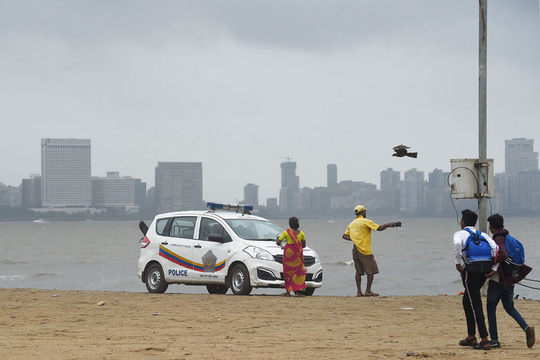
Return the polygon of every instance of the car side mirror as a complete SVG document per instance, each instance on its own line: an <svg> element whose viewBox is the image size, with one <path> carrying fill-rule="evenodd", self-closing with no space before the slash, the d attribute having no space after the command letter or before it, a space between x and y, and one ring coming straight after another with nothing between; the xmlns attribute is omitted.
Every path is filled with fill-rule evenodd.
<svg viewBox="0 0 540 360"><path fill-rule="evenodd" d="M212 233L213 234L209 234L208 239L210 241L224 243L230 242L233 240L227 239L221 235L220 234Z"/></svg>

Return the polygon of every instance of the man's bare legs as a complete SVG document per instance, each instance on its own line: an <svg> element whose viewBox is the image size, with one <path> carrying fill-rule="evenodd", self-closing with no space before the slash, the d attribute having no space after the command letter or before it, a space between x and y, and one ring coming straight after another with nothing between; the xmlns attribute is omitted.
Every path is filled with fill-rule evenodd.
<svg viewBox="0 0 540 360"><path fill-rule="evenodd" d="M356 282L357 290L357 297L364 296L364 295L361 290L361 276L359 272L356 272L355 278Z"/></svg>
<svg viewBox="0 0 540 360"><path fill-rule="evenodd" d="M367 296L378 296L379 294L374 293L371 291L371 287L374 279L374 274L371 274L367 275L367 284L365 294Z"/></svg>
<svg viewBox="0 0 540 360"><path fill-rule="evenodd" d="M358 297L363 296L379 296L379 294L371 292L371 288L374 278L374 274L371 274L367 275L367 284L365 293L362 293L361 288L361 275L357 272L355 276L356 283L357 289L357 295Z"/></svg>

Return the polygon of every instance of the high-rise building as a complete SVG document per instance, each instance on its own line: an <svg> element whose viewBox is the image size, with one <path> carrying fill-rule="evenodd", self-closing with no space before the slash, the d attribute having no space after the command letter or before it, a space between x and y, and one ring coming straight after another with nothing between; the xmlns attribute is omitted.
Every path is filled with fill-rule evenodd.
<svg viewBox="0 0 540 360"><path fill-rule="evenodd" d="M138 205L141 210L145 209L146 207L147 186L146 182L142 182L142 180L140 179L134 179L135 181L135 204Z"/></svg>
<svg viewBox="0 0 540 360"><path fill-rule="evenodd" d="M404 180L415 180L423 182L425 177L423 171L419 171L415 168L413 168L404 172Z"/></svg>
<svg viewBox="0 0 540 360"><path fill-rule="evenodd" d="M288 162L281 163L281 187L289 189L295 191L299 190L299 178L296 174L296 162L286 161Z"/></svg>
<svg viewBox="0 0 540 360"><path fill-rule="evenodd" d="M413 213L423 211L424 207L424 172L419 171L415 168L404 172L404 180L400 182L401 190L401 195L400 208L402 212Z"/></svg>
<svg viewBox="0 0 540 360"><path fill-rule="evenodd" d="M451 214L453 205L448 194L450 187L448 183L450 172L444 172L440 169L435 169L430 173L428 175L428 184L425 190L425 200L426 214L429 214L433 216L439 216L449 214Z"/></svg>
<svg viewBox="0 0 540 360"><path fill-rule="evenodd" d="M327 188L330 189L335 189L338 183L337 174L337 165L335 164L328 164L327 167Z"/></svg>
<svg viewBox="0 0 540 360"><path fill-rule="evenodd" d="M49 138L41 140L41 165L42 169L41 186L41 199L42 207L90 207L92 200L91 169L91 144L89 139L52 139Z"/></svg>
<svg viewBox="0 0 540 360"><path fill-rule="evenodd" d="M530 171L520 173L518 177L518 213L524 213L531 212L537 215L540 211L540 171L534 171L530 170Z"/></svg>
<svg viewBox="0 0 540 360"><path fill-rule="evenodd" d="M380 176L381 187L381 191L385 192L395 190L393 189L399 188L400 178L400 172L398 171L393 170L392 168L388 168L387 170L381 171Z"/></svg>
<svg viewBox="0 0 540 360"><path fill-rule="evenodd" d="M127 176L123 177L120 177L119 172L108 172L106 177L92 177L92 194L93 204L95 207L118 208L123 208L127 210L135 208L135 179Z"/></svg>
<svg viewBox="0 0 540 360"><path fill-rule="evenodd" d="M538 165L538 152L534 152L534 139L516 138L509 140L505 140L505 170L506 174L516 174L531 170L539 170Z"/></svg>
<svg viewBox="0 0 540 360"><path fill-rule="evenodd" d="M41 208L41 176L35 174L31 175L29 179L22 179L22 207L27 208Z"/></svg>
<svg viewBox="0 0 540 360"><path fill-rule="evenodd" d="M431 189L443 189L448 190L449 186L448 181L449 174L448 172L444 172L440 169L435 169L430 173L428 175L428 187Z"/></svg>
<svg viewBox="0 0 540 360"><path fill-rule="evenodd" d="M280 201L279 206L280 212L285 212L293 210L293 194L299 191L299 178L296 174L296 162L289 161L281 163L281 178Z"/></svg>
<svg viewBox="0 0 540 360"><path fill-rule="evenodd" d="M399 212L400 206L400 172L396 171L391 168L386 169L388 170L381 171L380 175L381 191L382 198L384 202L382 208L386 211L391 213L395 213Z"/></svg>
<svg viewBox="0 0 540 360"><path fill-rule="evenodd" d="M158 213L182 210L187 210L204 209L204 205L202 195L202 162L159 162L155 170L155 182L156 202Z"/></svg>
<svg viewBox="0 0 540 360"><path fill-rule="evenodd" d="M258 194L259 186L251 183L248 183L248 184L244 186L244 198L243 203L247 205L251 205L255 207L257 207L259 204Z"/></svg>

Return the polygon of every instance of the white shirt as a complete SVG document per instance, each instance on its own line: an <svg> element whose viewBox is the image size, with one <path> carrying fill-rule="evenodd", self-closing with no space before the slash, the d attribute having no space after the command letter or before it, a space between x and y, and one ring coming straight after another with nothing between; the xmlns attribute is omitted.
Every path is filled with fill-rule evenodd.
<svg viewBox="0 0 540 360"><path fill-rule="evenodd" d="M470 233L463 229L454 233L453 242L455 265L460 264L464 268L465 264L463 260L462 251L465 247L466 241L470 234ZM492 257L496 258L495 257L498 252L498 247L496 243L492 239L490 236L483 232L482 231L482 236L486 239L490 246L492 251ZM478 230L476 228L471 226L467 226L468 229L474 233ZM493 264L493 270L496 270L498 268L498 264Z"/></svg>

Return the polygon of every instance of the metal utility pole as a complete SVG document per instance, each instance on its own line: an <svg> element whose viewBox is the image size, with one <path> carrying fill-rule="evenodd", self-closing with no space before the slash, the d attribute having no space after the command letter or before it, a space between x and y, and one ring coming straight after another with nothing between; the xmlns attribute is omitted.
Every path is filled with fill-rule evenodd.
<svg viewBox="0 0 540 360"><path fill-rule="evenodd" d="M487 0L479 0L479 143L479 153L478 186L479 196L478 201L479 215L478 224L481 231L487 232L487 197L486 197L488 177L487 154Z"/></svg>

